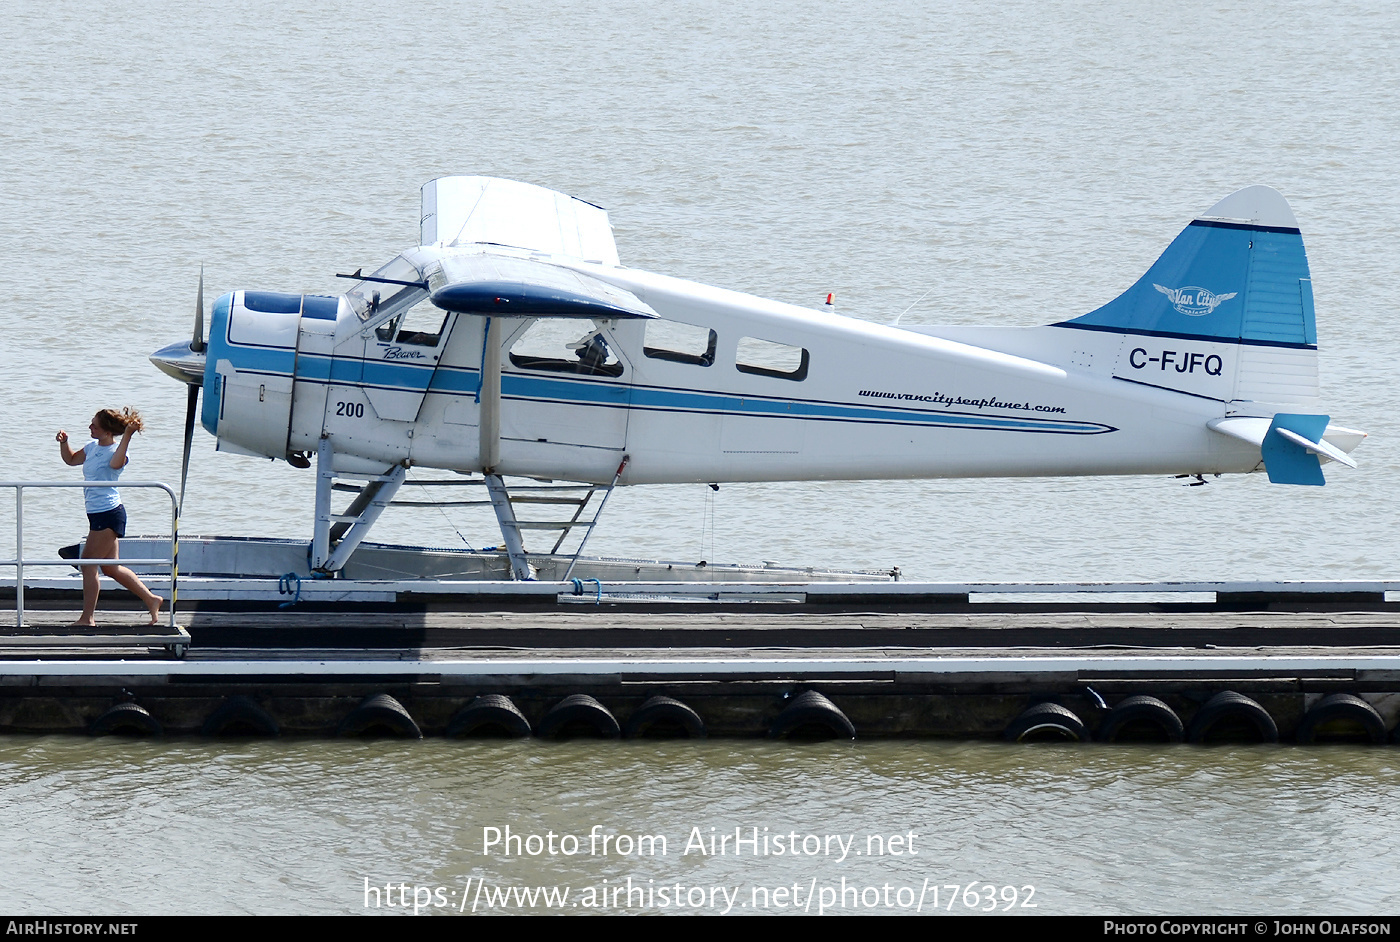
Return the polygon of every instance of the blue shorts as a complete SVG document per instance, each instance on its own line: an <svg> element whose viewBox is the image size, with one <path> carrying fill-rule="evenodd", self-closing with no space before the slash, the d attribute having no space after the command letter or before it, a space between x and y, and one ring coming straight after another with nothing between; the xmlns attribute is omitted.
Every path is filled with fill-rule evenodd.
<svg viewBox="0 0 1400 942"><path fill-rule="evenodd" d="M87 514L91 531L113 530L118 538L124 538L127 524L127 515L123 505L119 505L111 510Z"/></svg>

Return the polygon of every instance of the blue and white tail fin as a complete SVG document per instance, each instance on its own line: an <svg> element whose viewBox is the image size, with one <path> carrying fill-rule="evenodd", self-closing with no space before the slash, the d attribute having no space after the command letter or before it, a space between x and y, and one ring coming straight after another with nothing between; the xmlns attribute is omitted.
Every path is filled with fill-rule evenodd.
<svg viewBox="0 0 1400 942"><path fill-rule="evenodd" d="M1100 309L1058 325L1151 336L1306 349L1317 347L1310 274L1299 227L1285 199L1273 188L1253 185L1228 197L1191 222L1136 284Z"/></svg>
<svg viewBox="0 0 1400 942"><path fill-rule="evenodd" d="M1322 485L1321 458L1355 465L1345 455L1365 434L1328 425L1328 416L1315 413L1318 403L1317 344L1311 278L1300 231L1286 200L1273 188L1253 185L1228 197L1191 222L1136 284L1100 309L1054 326L1114 333L1124 337L1113 370L1114 378L1221 402L1221 416L1209 424L1216 432L1259 446L1271 482Z"/></svg>

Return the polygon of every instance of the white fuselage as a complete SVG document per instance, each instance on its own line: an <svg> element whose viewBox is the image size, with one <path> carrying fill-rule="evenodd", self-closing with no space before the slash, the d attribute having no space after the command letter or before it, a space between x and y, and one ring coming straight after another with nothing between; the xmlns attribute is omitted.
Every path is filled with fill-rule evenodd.
<svg viewBox="0 0 1400 942"><path fill-rule="evenodd" d="M624 483L1244 472L1259 465L1259 449L1206 428L1238 398L1237 344L1171 340L1065 327L900 330L639 271L567 260L564 265L633 292L660 315L660 320L560 318L566 336L600 332L614 361L606 370L575 371L566 350L556 358L512 356L527 328L551 318L499 318L502 352L498 473L588 481L609 481L623 454L631 456ZM248 310L241 291L216 304L209 371L222 377L222 387L206 400L205 423L226 448L280 457L331 440L339 470L373 472L401 463L463 471L482 471L480 382L486 317L445 313L435 343L411 342L367 328L343 300L331 318ZM652 344L670 321L713 336L713 351L678 357ZM1286 399L1302 403L1315 394L1315 377L1282 391Z"/></svg>

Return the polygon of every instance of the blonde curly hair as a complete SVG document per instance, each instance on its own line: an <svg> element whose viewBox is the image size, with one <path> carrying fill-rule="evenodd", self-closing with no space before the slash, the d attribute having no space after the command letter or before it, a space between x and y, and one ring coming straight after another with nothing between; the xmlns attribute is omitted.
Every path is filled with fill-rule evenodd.
<svg viewBox="0 0 1400 942"><path fill-rule="evenodd" d="M129 429L138 433L144 431L144 426L140 413L130 406L125 406L120 411L113 409L103 409L96 413L95 420L100 427L114 436L121 436Z"/></svg>

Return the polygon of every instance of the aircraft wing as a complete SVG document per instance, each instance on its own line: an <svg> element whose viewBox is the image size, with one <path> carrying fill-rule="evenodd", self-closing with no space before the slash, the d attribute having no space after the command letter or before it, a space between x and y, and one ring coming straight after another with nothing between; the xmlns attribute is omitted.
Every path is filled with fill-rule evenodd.
<svg viewBox="0 0 1400 942"><path fill-rule="evenodd" d="M450 176L436 179L422 186L421 245L463 246L477 243L509 246L614 266L620 264L607 211L599 207L550 189L515 181L479 176Z"/></svg>
<svg viewBox="0 0 1400 942"><path fill-rule="evenodd" d="M429 266L425 274L432 303L445 310L478 315L608 318L656 318L657 313L633 293L584 274L539 260L492 254L448 255Z"/></svg>

